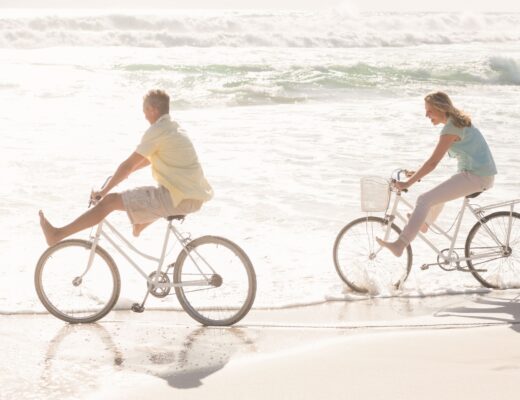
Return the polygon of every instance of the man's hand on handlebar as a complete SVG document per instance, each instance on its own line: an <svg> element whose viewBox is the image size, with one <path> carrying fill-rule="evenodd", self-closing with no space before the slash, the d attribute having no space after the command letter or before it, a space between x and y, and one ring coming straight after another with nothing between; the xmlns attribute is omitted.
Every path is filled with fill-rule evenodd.
<svg viewBox="0 0 520 400"><path fill-rule="evenodd" d="M91 201L93 202L97 202L101 200L105 195L102 190L98 191L92 190L90 197Z"/></svg>
<svg viewBox="0 0 520 400"><path fill-rule="evenodd" d="M101 187L101 190L97 191L92 189L90 196L89 204L88 208L92 205L96 205L101 199L107 195L106 190L106 186L112 176L109 176Z"/></svg>

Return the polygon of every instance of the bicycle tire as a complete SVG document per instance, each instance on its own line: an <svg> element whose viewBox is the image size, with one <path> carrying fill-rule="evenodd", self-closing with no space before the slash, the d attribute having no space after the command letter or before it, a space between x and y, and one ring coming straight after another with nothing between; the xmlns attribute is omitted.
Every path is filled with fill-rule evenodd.
<svg viewBox="0 0 520 400"><path fill-rule="evenodd" d="M488 260L481 261L468 259L466 263L473 276L485 287L495 289L501 289L516 288L520 287L520 257L520 234L520 214L515 212L503 211L499 211L484 217L472 227L467 237L465 245L465 257L468 258L478 256L479 251L488 251L493 248L498 252L503 250L508 251L505 246L499 247L483 227L485 224L501 242L507 234L505 229L506 219L512 218L512 225L509 248L509 255L505 254L500 257L493 257ZM484 270L477 266L482 265L488 269ZM516 234L514 231L516 225Z"/></svg>
<svg viewBox="0 0 520 400"><path fill-rule="evenodd" d="M353 220L343 228L338 234L335 241L333 249L333 258L336 271L342 280L354 291L360 293L369 293L370 282L366 281L370 279L369 275L378 274L377 268L371 268L377 258L388 260L387 264L403 264L402 272L397 270L393 271L386 266L378 267L382 272L384 267L389 270L389 273L394 275L387 280L390 282L382 282L383 284L389 283L395 288L399 288L407 278L411 269L413 256L411 246L407 246L401 257L395 257L388 249L383 249L375 255L375 258L371 258L377 245L375 239L376 236L383 237L388 223L385 219L373 216L368 216ZM346 241L355 240L359 235L359 239L355 246L359 246L363 244L361 238L366 234L367 240L364 244L368 244L368 254L362 253L359 256L359 260L350 259L344 262L340 254L347 256L347 250L350 251L350 246L345 252L341 248ZM357 260L366 268L359 272L357 278L355 271L350 268ZM396 240L402 230L392 223L391 228L394 234L390 239ZM358 235L353 233L355 229L361 228L364 223L366 229L361 229ZM349 258L354 258L355 255L349 255ZM348 261L349 265L345 265Z"/></svg>
<svg viewBox="0 0 520 400"><path fill-rule="evenodd" d="M77 258L66 254L69 250L85 250L85 252L79 251L84 260L88 260L92 246L90 241L76 239L69 239L61 242L47 249L40 257L35 270L35 286L37 294L44 307L54 316L69 323L90 323L99 320L112 310L119 297L121 284L119 272L115 263L108 253L97 244L94 259L88 275L88 280L84 280L87 275L84 271L86 265L80 266ZM68 294L60 293L60 289L55 289L50 282L55 279L62 279ZM100 304L91 304L85 307L77 305L78 310L70 307L82 298L89 299ZM99 292L94 295L81 292L87 290L90 282L95 283L92 290ZM106 288L109 294L103 298L99 297L101 290ZM79 282L75 281L78 271L83 273ZM58 271L62 262L67 265ZM107 276L111 276L111 282L107 282ZM51 263L55 256L57 263ZM75 262L70 262L71 257Z"/></svg>
<svg viewBox="0 0 520 400"><path fill-rule="evenodd" d="M215 273L208 272L209 268L205 271L207 276L211 275L220 285L205 289L195 289L191 290L192 286L175 286L176 295L183 309L195 320L206 326L228 326L237 323L248 313L252 306L256 295L256 275L252 263L246 254L238 245L227 239L215 236L203 236L188 243L185 250L181 250L175 263L174 272L174 284L180 285L188 283L187 279L183 279L184 275L191 276L191 271L196 271L200 266L194 261L196 256L200 258L203 250L206 256L220 247L228 251L219 253L219 257L216 261L212 261L211 268L220 269ZM244 270L231 267L231 273L225 277L219 274L223 273L225 257L229 257L229 261L241 264ZM231 279L236 277L241 274L243 279L241 286L247 281L247 288L239 287L236 280ZM202 299L205 290L209 294L210 299ZM238 306L229 304L237 302ZM215 262L222 264L217 267ZM240 292L237 298L236 291Z"/></svg>

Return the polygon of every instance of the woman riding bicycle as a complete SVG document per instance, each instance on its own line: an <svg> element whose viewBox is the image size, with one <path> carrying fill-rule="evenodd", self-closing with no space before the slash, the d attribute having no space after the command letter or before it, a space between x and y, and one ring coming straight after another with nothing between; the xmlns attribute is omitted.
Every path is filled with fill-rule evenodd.
<svg viewBox="0 0 520 400"><path fill-rule="evenodd" d="M480 131L473 125L470 117L463 112L454 107L448 95L442 92L429 93L425 98L426 117L430 119L433 125L443 124L438 143L429 159L404 182L395 182L394 186L398 190L406 189L434 170L447 151L451 157L456 157L458 162L458 173L432 189L424 193L417 198L416 206L401 234L395 242L387 242L377 237L377 242L382 246L388 248L395 256L400 257L404 250L415 237L427 219L430 224L438 215L443 204L448 201L486 190L492 187L497 170L489 147ZM436 209L429 213L432 208Z"/></svg>

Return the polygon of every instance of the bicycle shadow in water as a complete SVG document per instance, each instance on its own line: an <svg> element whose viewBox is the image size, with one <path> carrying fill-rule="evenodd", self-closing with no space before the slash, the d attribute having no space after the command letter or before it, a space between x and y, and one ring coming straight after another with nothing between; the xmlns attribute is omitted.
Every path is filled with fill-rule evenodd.
<svg viewBox="0 0 520 400"><path fill-rule="evenodd" d="M153 328L144 327L145 331L132 332L129 337L119 337L121 330L116 334L122 343L116 343L108 329L100 324L66 325L60 329L51 341L44 357L43 369L40 378L38 393L47 399L80 396L102 385L102 381L112 374L128 372L144 373L164 380L172 387L179 389L189 389L201 386L205 378L222 369L236 353L256 352L255 343L239 328L214 328L198 326L188 332L185 336L175 333L171 328L159 333L160 339L146 341L153 336Z"/></svg>
<svg viewBox="0 0 520 400"><path fill-rule="evenodd" d="M434 314L437 317L452 317L471 318L477 320L493 321L498 323L511 324L511 329L520 334L520 294L513 298L508 298L492 297L487 294L481 294L473 301L479 306L471 307L466 306L447 308ZM497 315L508 315L503 317Z"/></svg>

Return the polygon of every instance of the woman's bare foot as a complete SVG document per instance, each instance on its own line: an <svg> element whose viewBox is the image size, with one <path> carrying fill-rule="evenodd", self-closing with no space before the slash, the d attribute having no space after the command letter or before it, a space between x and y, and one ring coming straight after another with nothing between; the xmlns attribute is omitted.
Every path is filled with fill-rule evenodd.
<svg viewBox="0 0 520 400"><path fill-rule="evenodd" d="M133 236L138 237L143 230L149 225L150 225L150 223L146 223L144 224L134 224L133 227Z"/></svg>
<svg viewBox="0 0 520 400"><path fill-rule="evenodd" d="M51 225L47 220L44 215L42 211L40 210L39 212L40 224L45 237L46 241L49 246L52 246L59 242L62 238L59 234L59 230Z"/></svg>
<svg viewBox="0 0 520 400"><path fill-rule="evenodd" d="M376 240L379 245L388 249L397 257L401 256L404 250L404 244L402 241L398 240L394 242L388 242L384 241L381 239L376 237Z"/></svg>
<svg viewBox="0 0 520 400"><path fill-rule="evenodd" d="M422 233L426 233L429 229L429 226L425 221L425 224L424 222L420 228L420 230ZM407 213L408 220L410 218L411 214L409 213Z"/></svg>

